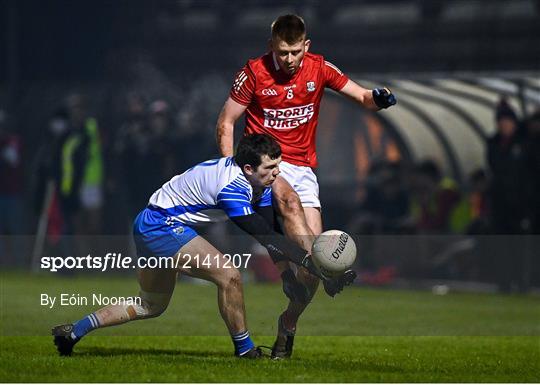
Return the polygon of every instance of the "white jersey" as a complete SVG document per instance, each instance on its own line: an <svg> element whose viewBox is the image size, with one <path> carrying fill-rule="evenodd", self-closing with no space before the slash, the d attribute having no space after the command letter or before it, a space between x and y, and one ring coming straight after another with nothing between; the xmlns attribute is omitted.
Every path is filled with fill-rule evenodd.
<svg viewBox="0 0 540 385"><path fill-rule="evenodd" d="M253 189L245 177L239 166L235 163L232 156L206 161L195 166L181 174L174 177L166 183L150 197L149 206L163 213L166 217L166 224L182 223L188 225L223 221L230 217L254 214L254 206L260 207L271 205L271 189L266 187L260 196L253 197Z"/></svg>

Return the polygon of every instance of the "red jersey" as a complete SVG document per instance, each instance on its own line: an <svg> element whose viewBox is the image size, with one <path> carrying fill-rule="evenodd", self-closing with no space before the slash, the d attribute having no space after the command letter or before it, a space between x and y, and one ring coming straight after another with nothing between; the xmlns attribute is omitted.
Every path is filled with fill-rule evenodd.
<svg viewBox="0 0 540 385"><path fill-rule="evenodd" d="M263 56L248 61L244 67L237 75L230 92L230 97L238 103L247 106L245 114L246 126L246 133L262 133L267 134L275 138L282 148L282 159L292 164L303 166L317 167L317 161L315 140L320 104L326 86L338 92L344 87L348 79L341 71L332 64L324 60L323 56L309 53L305 54L302 64L296 73L290 77L280 69L272 51Z"/></svg>

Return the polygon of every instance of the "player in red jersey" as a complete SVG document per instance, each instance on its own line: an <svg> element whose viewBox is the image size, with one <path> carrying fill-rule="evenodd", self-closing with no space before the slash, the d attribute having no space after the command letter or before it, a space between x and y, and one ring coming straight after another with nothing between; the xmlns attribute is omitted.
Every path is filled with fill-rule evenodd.
<svg viewBox="0 0 540 385"><path fill-rule="evenodd" d="M306 31L303 19L295 15L282 15L272 23L270 46L270 51L257 59L250 60L238 73L218 119L216 130L218 145L222 156L232 156L234 124L244 113L246 124L245 133L265 133L274 137L282 148L281 172L273 186L273 193L279 212L282 216L285 233L310 252L315 236L323 232L317 179L312 170L317 164L315 137L321 100L326 86L346 96L363 107L375 111L396 104L396 98L387 88L366 89L352 81L335 66L320 55L309 53L310 40L306 39ZM286 310L280 315L278 323L278 336L273 348L272 357L276 358L289 357L292 353L293 340L298 319L311 300L318 286L319 279L302 267L295 275L289 267L288 262L272 257L280 269L284 283L284 290L291 300ZM336 282L324 281L326 293L333 296L354 279L356 274L350 271Z"/></svg>

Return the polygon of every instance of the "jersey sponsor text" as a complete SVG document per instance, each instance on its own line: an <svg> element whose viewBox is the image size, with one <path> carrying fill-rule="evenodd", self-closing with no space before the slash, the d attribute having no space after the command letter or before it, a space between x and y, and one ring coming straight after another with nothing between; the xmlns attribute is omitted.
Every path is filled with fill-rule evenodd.
<svg viewBox="0 0 540 385"><path fill-rule="evenodd" d="M264 108L264 127L280 130L286 130L293 129L308 122L314 116L314 103L310 103L310 104L294 107L279 109L272 109Z"/></svg>

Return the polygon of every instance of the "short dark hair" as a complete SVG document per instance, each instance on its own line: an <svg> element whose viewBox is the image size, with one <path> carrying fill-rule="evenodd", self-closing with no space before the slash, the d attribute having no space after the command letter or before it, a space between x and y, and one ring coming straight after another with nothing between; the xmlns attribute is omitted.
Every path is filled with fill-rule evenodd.
<svg viewBox="0 0 540 385"><path fill-rule="evenodd" d="M247 164L251 165L255 170L262 162L262 156L267 155L273 160L281 156L281 148L275 139L265 134L250 134L243 137L240 141L237 148L237 152L234 158L235 162L242 168Z"/></svg>
<svg viewBox="0 0 540 385"><path fill-rule="evenodd" d="M499 102L496 107L495 116L497 122L502 119L504 118L508 118L516 122L518 121L518 118L514 110L508 102L506 98L502 98Z"/></svg>
<svg viewBox="0 0 540 385"><path fill-rule="evenodd" d="M272 40L276 40L278 38L284 41L289 44L294 44L306 37L306 29L304 21L301 17L293 14L279 16L272 24L271 27L271 34Z"/></svg>

